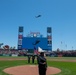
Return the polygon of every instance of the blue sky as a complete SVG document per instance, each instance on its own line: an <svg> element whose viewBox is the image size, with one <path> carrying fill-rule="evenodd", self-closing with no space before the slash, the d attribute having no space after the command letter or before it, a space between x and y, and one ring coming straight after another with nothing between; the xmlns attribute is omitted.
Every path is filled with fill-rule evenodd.
<svg viewBox="0 0 76 75"><path fill-rule="evenodd" d="M46 28L48 27L52 27L52 39L53 45L52 43L53 49L54 50L58 49L56 48L65 49L76 49L76 0L0 0L0 42L3 42L5 46L7 44L11 46L16 46L17 48L18 34L18 27L20 26L24 26L24 36L25 36L31 31L35 31L39 32L45 36L46 36ZM35 18L36 15L40 15L38 14L43 15L39 18ZM61 43L62 40L62 45ZM67 48L66 46L67 44Z"/></svg>

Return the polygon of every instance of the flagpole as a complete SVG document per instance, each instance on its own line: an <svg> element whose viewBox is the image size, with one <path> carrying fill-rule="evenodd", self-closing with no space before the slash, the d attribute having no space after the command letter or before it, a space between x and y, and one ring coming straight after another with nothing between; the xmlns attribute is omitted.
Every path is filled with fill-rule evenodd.
<svg viewBox="0 0 76 75"><path fill-rule="evenodd" d="M62 50L62 40L61 42L61 52Z"/></svg>

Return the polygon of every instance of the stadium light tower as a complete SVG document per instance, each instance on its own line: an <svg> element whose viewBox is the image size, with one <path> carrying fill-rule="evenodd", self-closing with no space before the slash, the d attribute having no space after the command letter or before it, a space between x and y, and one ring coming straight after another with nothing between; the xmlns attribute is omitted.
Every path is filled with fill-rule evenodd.
<svg viewBox="0 0 76 75"><path fill-rule="evenodd" d="M21 50L22 48L22 44L23 32L23 26L20 26L18 32L18 50Z"/></svg>
<svg viewBox="0 0 76 75"><path fill-rule="evenodd" d="M51 27L47 27L47 41L48 51L52 51L52 28Z"/></svg>

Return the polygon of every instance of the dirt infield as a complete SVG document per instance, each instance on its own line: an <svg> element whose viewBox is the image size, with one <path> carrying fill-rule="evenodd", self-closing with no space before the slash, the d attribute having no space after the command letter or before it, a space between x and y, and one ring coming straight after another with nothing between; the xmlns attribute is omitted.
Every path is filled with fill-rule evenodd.
<svg viewBox="0 0 76 75"><path fill-rule="evenodd" d="M24 65L20 66L10 67L3 70L5 72L9 74L16 75L39 75L38 72L38 66L36 65ZM61 70L57 68L53 67L48 67L47 70L46 75L56 74L61 72Z"/></svg>

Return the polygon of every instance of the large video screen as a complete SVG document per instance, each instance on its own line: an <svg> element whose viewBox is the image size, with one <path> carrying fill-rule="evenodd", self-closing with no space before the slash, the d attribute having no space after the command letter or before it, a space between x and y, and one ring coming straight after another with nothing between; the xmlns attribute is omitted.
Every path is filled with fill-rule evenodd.
<svg viewBox="0 0 76 75"><path fill-rule="evenodd" d="M23 37L22 44L22 48L25 49L34 49L34 45L36 48L37 50L39 46L40 47L43 49L48 50L48 42L46 37L40 38L42 37Z"/></svg>

